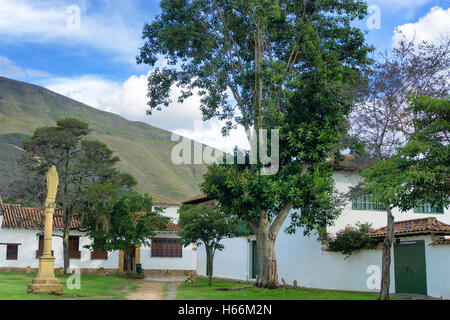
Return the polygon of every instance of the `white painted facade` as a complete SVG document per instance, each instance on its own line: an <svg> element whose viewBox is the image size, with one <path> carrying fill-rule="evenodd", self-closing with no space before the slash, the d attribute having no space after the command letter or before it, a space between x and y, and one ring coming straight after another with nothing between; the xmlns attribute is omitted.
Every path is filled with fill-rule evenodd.
<svg viewBox="0 0 450 320"><path fill-rule="evenodd" d="M5 268L38 268L40 262L36 257L36 251L38 248L38 242L40 230L32 229L24 229L0 228L0 269ZM194 245L183 248L182 258L162 257L151 257L151 247L147 246L142 246L140 256L143 270L184 270L191 271L196 270L197 252ZM81 259L70 259L70 268L93 269L119 269L119 251L108 252L108 257L106 260L102 259L91 259L91 251L83 246L92 244L92 240L85 236L80 231L71 231L70 235L80 236L79 250L81 251ZM57 236L60 231L54 230L55 235L52 240L52 249L54 253L55 261L55 268L59 268L63 267L63 247L62 238ZM6 245L1 245L3 243L18 244L18 260L6 260ZM155 238L180 238L175 232L158 232ZM3 217L0 215L0 224L1 226Z"/></svg>
<svg viewBox="0 0 450 320"><path fill-rule="evenodd" d="M290 235L283 231L291 223L288 216L276 240L277 263L280 283L283 279L291 286L295 279L300 287L357 291L376 292L380 290L382 250L361 250L348 257L340 253L324 251L316 233L312 233L309 237L304 236L301 229L297 229L296 234ZM226 239L222 241L225 247L223 251L216 252L214 259L213 275L219 277L246 280L251 280L251 241L253 237ZM429 246L432 240L431 236L418 236L401 239L405 240L425 240L425 248L427 275L427 287L428 295L450 299L450 245ZM352 204L348 203L334 225L329 227L328 231L333 234L348 225L354 225L358 222L371 223L374 228L386 227L386 213L378 211L362 211L352 210ZM334 173L334 178L338 192L347 192L350 186L358 183L362 177L353 172L341 172ZM446 208L443 214L417 214L412 211L405 213L394 210L395 221L409 220L427 217L435 217L446 224L450 224L450 211ZM198 247L197 273L201 275L206 275L206 253L203 246ZM394 254L392 249L391 280L390 292L395 292L395 281Z"/></svg>
<svg viewBox="0 0 450 320"><path fill-rule="evenodd" d="M357 210L352 210L352 205L350 201L345 207L340 215L333 225L328 228L329 233L335 233L342 229L349 224L354 226L356 222L367 223L371 223L373 228L377 229L386 226L387 222L387 217L386 212L379 211ZM411 210L406 212L401 212L397 207L392 210L396 222L401 221L430 217L435 217L440 221L447 224L450 224L450 209L444 209L444 214L423 214L415 213ZM339 192L343 193L347 193L350 187L359 183L362 179L358 173L352 172L339 171L334 173L334 181Z"/></svg>

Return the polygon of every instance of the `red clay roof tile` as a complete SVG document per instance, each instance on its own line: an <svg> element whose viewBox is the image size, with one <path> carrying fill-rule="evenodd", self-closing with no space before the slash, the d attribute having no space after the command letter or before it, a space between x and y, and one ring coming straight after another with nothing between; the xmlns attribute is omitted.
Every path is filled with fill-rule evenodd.
<svg viewBox="0 0 450 320"><path fill-rule="evenodd" d="M0 203L0 211L3 215L2 228L38 228L44 226L45 213L43 209L23 207L19 205L3 204ZM61 209L56 209L53 218L53 229L62 229L64 225L63 220L63 213ZM168 222L165 230L158 230L161 231L165 231L178 232L183 230L176 223ZM70 229L76 229L81 227L81 222L75 216L70 223Z"/></svg>
<svg viewBox="0 0 450 320"><path fill-rule="evenodd" d="M450 225L445 224L438 220L434 217L425 218L394 222L394 231L395 235L402 235L415 234L419 233L424 234L433 233L443 235L450 235ZM373 232L369 233L369 236L374 237L385 236L386 232L386 227L378 229Z"/></svg>

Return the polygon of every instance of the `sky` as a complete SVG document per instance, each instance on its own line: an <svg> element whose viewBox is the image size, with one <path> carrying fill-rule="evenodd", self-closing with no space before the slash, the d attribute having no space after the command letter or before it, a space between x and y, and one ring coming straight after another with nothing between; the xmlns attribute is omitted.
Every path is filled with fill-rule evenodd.
<svg viewBox="0 0 450 320"><path fill-rule="evenodd" d="M221 124L217 119L202 123L198 96L193 96L182 104L177 102L178 88L173 88L174 102L162 111L156 111L150 116L146 115L147 105L147 77L151 70L148 65L136 65L136 57L143 42L141 35L144 23L149 22L160 12L158 0L0 0L0 76L40 85L101 110L112 112L131 120L144 122L182 135L228 152L236 145L244 148L248 147L243 128L232 131L229 137L223 138L220 132ZM398 30L402 30L406 37L420 41L436 42L444 36L450 35L450 0L367 0L370 14L366 20L354 24L367 32L366 41L376 47L376 54L389 53L399 40Z"/></svg>

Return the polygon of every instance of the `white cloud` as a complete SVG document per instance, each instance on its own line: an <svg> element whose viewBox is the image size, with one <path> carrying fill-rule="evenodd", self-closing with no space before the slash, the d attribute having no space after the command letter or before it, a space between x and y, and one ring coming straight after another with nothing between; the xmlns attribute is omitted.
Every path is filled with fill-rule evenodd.
<svg viewBox="0 0 450 320"><path fill-rule="evenodd" d="M11 78L28 79L45 78L50 76L50 74L44 71L26 68L21 68L15 64L5 57L0 56L0 76L2 76Z"/></svg>
<svg viewBox="0 0 450 320"><path fill-rule="evenodd" d="M84 1L80 3L80 28L73 28L74 11L67 10L75 1L52 1L0 0L0 37L4 41L17 42L20 38L20 42L43 43L54 43L69 46L76 49L81 44L94 48L112 52L117 55L120 60L135 64L135 57L141 42L141 24L145 20L136 18L137 13L130 13L132 4L117 2L112 3L95 10L89 10L88 5ZM121 10L126 5L127 9Z"/></svg>
<svg viewBox="0 0 450 320"><path fill-rule="evenodd" d="M122 83L107 80L97 76L90 76L74 78L55 78L41 82L44 86L51 90L101 110L119 114L130 120L141 121L148 123L154 126L168 130L202 143L209 145L221 150L229 152L237 145L242 148L248 147L244 129L232 130L229 137L224 138L221 134L221 123L217 120L212 120L205 123L202 120L199 97L195 95L182 103L176 102L181 90L175 86L172 91L172 103L161 111L154 111L151 116L146 116L147 104L147 75L132 76Z"/></svg>
<svg viewBox="0 0 450 320"><path fill-rule="evenodd" d="M434 6L424 17L420 18L418 22L405 24L398 27L393 36L392 40L394 47L402 38L401 32L409 41L414 40L416 44L422 41L426 41L432 43L440 41L444 37L450 36L450 8L445 10L438 6Z"/></svg>

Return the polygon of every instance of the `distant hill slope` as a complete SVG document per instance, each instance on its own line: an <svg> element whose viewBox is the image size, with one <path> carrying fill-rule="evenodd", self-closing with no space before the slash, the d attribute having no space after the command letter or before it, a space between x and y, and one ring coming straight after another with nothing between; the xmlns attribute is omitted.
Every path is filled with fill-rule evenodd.
<svg viewBox="0 0 450 320"><path fill-rule="evenodd" d="M150 192L157 202L178 203L199 193L199 185L203 175L206 171L206 167L202 165L183 165L179 166L172 163L170 159L171 150L175 143L170 141L171 133L144 123L129 121L117 115L99 110L48 90L39 86L0 77L0 190L14 179L11 169L20 153L21 140L30 136L36 128L44 126L55 126L57 120L69 117L81 120L89 124L94 131L89 136L107 144L122 160L119 165L121 170L132 174L139 181L138 190Z"/></svg>

